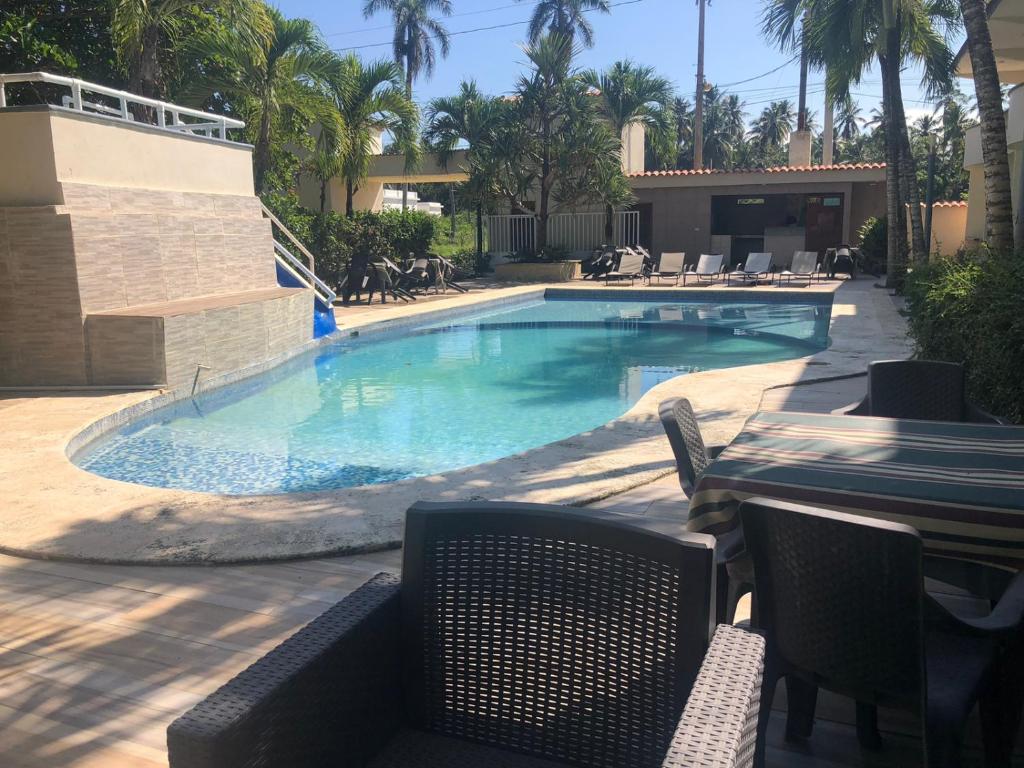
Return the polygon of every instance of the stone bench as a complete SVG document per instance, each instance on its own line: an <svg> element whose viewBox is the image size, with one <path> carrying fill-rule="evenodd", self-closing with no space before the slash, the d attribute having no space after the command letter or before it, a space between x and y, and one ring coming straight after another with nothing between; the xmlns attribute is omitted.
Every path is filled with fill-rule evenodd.
<svg viewBox="0 0 1024 768"><path fill-rule="evenodd" d="M313 294L308 289L276 287L198 297L105 310L88 314L85 319L86 346L91 380L96 385L138 385L175 387L191 383L199 371L203 377L225 373L263 362L312 340Z"/></svg>

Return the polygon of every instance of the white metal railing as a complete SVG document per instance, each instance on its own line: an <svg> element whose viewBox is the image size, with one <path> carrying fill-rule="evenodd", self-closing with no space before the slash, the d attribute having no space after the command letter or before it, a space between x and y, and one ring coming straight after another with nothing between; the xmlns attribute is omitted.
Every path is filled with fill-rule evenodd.
<svg viewBox="0 0 1024 768"><path fill-rule="evenodd" d="M154 114L155 123L145 123L170 132L204 136L213 139L230 142L228 129L240 129L246 125L243 121L157 100L73 78L41 72L28 73L0 74L0 109L7 106L6 86L21 83L44 83L70 88L70 95L66 94L61 97L61 106L68 109L100 116L115 120L135 121L137 117L132 111L133 106L145 107ZM115 100L116 107L98 100L97 96Z"/></svg>
<svg viewBox="0 0 1024 768"><path fill-rule="evenodd" d="M312 289L323 302L329 307L333 306L336 295L334 291L330 289L328 285L318 278L302 261L296 257L283 245L275 239L274 244L276 259L300 281Z"/></svg>
<svg viewBox="0 0 1024 768"><path fill-rule="evenodd" d="M262 201L260 203L263 216L271 221L300 253L308 259L308 267L311 272L315 274L315 260L314 256L299 240L269 209Z"/></svg>
<svg viewBox="0 0 1024 768"><path fill-rule="evenodd" d="M547 239L549 245L572 251L589 250L606 243L604 212L554 214L549 216ZM487 216L488 250L492 252L531 253L535 249L537 218L534 214L507 214ZM613 227L612 244L617 246L636 245L639 240L639 211L618 211L613 214Z"/></svg>

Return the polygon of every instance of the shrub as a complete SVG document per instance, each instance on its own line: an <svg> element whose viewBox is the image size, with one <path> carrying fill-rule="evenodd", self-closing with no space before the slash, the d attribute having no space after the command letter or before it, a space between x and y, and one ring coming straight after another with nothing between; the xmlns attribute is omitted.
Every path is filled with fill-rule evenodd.
<svg viewBox="0 0 1024 768"><path fill-rule="evenodd" d="M872 274L881 274L885 272L887 255L887 218L869 217L858 230L857 235L860 241L860 250L865 262L861 267Z"/></svg>
<svg viewBox="0 0 1024 768"><path fill-rule="evenodd" d="M906 286L910 330L920 358L960 362L966 366L968 396L986 409L1017 423L1024 423L1024 312L1024 285L1019 278L1024 265L1024 254L999 254L975 251L917 266L909 275Z"/></svg>
<svg viewBox="0 0 1024 768"><path fill-rule="evenodd" d="M426 253L434 237L436 217L417 211L358 212L352 218L333 212L315 213L299 206L294 196L271 194L264 197L264 201L275 214L315 256L318 276L333 286L338 286L353 253L363 253L371 257L384 256L400 262L410 254Z"/></svg>

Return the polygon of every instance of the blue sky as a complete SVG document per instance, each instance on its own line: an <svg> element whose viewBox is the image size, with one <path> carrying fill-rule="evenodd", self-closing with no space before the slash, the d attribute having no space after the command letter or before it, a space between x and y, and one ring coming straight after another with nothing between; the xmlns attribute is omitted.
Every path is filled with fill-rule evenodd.
<svg viewBox="0 0 1024 768"><path fill-rule="evenodd" d="M421 104L433 97L453 93L462 78L475 78L483 90L494 95L510 91L524 66L521 48L532 3L509 0L453 0L455 14L444 21L452 35L450 57L439 62L432 79L416 81L415 97ZM602 68L624 57L654 67L692 100L696 70L697 7L692 0L633 0L612 8L610 15L591 14L596 43L593 49L582 51L578 59L579 66ZM782 65L791 57L769 46L760 33L761 0L712 0L706 15L705 78L742 98L750 119L770 101L787 97L796 102L799 68L795 62L765 76L750 80ZM362 0L327 2L320 0L279 0L279 7L286 15L307 17L316 23L333 49L352 50L367 59L391 56L389 18L385 13L367 20L362 17ZM918 86L919 74L909 69L903 75L904 95L909 118L931 110ZM881 88L877 72L871 72L855 93L865 117L879 103ZM811 72L808 102L820 125L823 96L822 74ZM498 27L459 35L453 33L482 27ZM970 82L960 85L967 93L974 92Z"/></svg>

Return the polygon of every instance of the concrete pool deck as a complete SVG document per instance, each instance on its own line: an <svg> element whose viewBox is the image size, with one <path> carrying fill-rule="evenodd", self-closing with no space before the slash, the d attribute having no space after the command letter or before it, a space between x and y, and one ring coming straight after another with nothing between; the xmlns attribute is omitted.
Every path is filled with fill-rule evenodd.
<svg viewBox="0 0 1024 768"><path fill-rule="evenodd" d="M911 350L904 323L888 294L863 278L853 282L792 289L765 288L774 295L835 291L828 349L798 359L691 374L662 383L644 395L626 414L598 429L530 451L466 469L384 485L295 494L234 497L147 487L102 478L79 469L67 458L66 449L74 437L102 418L160 396L158 391L7 393L0 399L0 499L0 552L41 558L114 563L215 563L269 560L383 549L400 545L404 510L416 500L492 499L582 505L658 479L672 470L671 454L657 418L657 405L668 397L687 396L694 404L709 442L728 442L757 408L764 390L797 382L862 373L870 360L907 357ZM341 313L342 332L415 322L434 312L467 307L482 301L521 297L553 287L533 284L455 295L442 300L361 311L354 307ZM754 299L750 288L733 288L728 292ZM689 299L706 289L677 289Z"/></svg>

